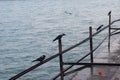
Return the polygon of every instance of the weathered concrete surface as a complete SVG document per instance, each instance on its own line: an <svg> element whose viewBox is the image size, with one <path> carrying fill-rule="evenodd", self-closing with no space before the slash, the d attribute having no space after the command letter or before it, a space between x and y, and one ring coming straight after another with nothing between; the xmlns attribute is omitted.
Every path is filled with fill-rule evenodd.
<svg viewBox="0 0 120 80"><path fill-rule="evenodd" d="M90 68L87 68L81 71L78 71L75 77L74 76L72 80L120 80L120 67L116 66L93 66L93 67L92 71ZM111 46L111 50L110 54L107 50L108 49L106 49L95 57L94 62L107 63L120 63L120 40L116 43L112 42Z"/></svg>

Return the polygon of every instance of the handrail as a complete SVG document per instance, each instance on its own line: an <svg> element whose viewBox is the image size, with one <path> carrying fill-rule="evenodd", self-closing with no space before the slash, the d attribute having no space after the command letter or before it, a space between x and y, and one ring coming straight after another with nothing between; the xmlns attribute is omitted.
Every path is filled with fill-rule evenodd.
<svg viewBox="0 0 120 80"><path fill-rule="evenodd" d="M78 63L84 59L88 56L89 56L91 52L88 53L82 57L76 62L74 63ZM100 45L102 45L102 43L106 40L108 36L106 36L103 40L97 47L93 49L93 53L97 48L99 48ZM70 69L70 68L74 66L75 65L72 65L68 67L64 70L64 72ZM54 80L60 76L60 72L59 74L55 76L52 80Z"/></svg>
<svg viewBox="0 0 120 80"><path fill-rule="evenodd" d="M107 39L108 35L107 35L99 45L94 49L93 48L93 52L98 48L99 48L100 45ZM93 34L94 37L96 35L105 29L109 27L109 25L108 25L99 31ZM87 54L80 59L76 62L74 63L79 63L81 61L91 53L89 53ZM64 72L68 70L75 65L72 65L70 66L66 68L65 68ZM60 76L60 73L54 77L53 80L54 80ZM114 21L110 24L116 23L114 22L120 21L120 19ZM88 41L89 40L89 37L84 40L83 41L84 42ZM77 44L73 46L74 47L77 45L79 44ZM82 40L81 42L82 44ZM113 30L113 32L114 32L114 31ZM81 44L80 43L80 45L81 45ZM88 39L88 40L87 40L87 39ZM72 47L71 47L71 48L72 48Z"/></svg>
<svg viewBox="0 0 120 80"><path fill-rule="evenodd" d="M27 69L23 71L11 78L8 80L15 80L25 74L38 67L43 64L44 64L53 59L59 56L59 53L56 54L46 59L42 62L40 63L38 63ZM90 39L88 36L87 38L82 41L81 41L78 43L62 51L62 55L63 54L71 50L80 45L84 43ZM95 36L96 35L102 31L109 27L109 25L106 26L102 28L102 29L97 32L96 32L91 36ZM113 21L112 20L111 25L116 22L119 21L120 21L120 19L118 19ZM72 67L73 65L68 67L63 71L66 71ZM81 59L77 61L78 62L82 61L81 60ZM96 48L97 49L102 43ZM85 55L85 56L89 56L87 55L89 54ZM106 36L106 38L107 38L107 37ZM56 75L56 77L57 77L57 76Z"/></svg>
<svg viewBox="0 0 120 80"><path fill-rule="evenodd" d="M110 65L108 66L120 66L120 63L64 63L64 65L82 65L82 67L72 70L68 72L64 73L64 76L68 75L77 71L79 71L83 69L91 66L92 65L98 66L96 65L100 66L100 65L104 66L102 65L106 66Z"/></svg>

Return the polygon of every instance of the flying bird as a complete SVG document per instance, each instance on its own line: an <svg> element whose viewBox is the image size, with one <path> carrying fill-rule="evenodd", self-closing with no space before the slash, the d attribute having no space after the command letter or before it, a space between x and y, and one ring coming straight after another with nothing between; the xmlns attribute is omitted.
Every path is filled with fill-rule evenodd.
<svg viewBox="0 0 120 80"><path fill-rule="evenodd" d="M35 60L31 61L33 62L38 61L42 62L45 58L47 56L43 55L41 56Z"/></svg>
<svg viewBox="0 0 120 80"><path fill-rule="evenodd" d="M72 15L72 13L65 11L66 14Z"/></svg>
<svg viewBox="0 0 120 80"><path fill-rule="evenodd" d="M63 37L64 36L65 36L64 32L63 34L57 36L53 41L55 41Z"/></svg>
<svg viewBox="0 0 120 80"><path fill-rule="evenodd" d="M104 25L100 25L96 30L96 31L100 30L103 26Z"/></svg>

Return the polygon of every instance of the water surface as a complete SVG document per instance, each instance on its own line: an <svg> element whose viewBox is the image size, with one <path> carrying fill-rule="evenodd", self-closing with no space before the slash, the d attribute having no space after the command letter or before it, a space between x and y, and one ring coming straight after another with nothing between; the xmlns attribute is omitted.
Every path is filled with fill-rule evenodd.
<svg viewBox="0 0 120 80"><path fill-rule="evenodd" d="M66 35L63 39L63 47L64 49L88 37L88 30L89 26L93 26L93 30L95 33L95 29L101 24L106 25L108 24L108 18L107 14L111 9L112 13L112 19L118 19L120 16L120 1L118 0L0 0L0 80L6 80L18 73L24 70L34 64L36 64L31 62L31 61L44 54L45 54L47 58L57 53L57 42L52 42L52 41L58 34L65 33ZM20 78L20 80L50 80L57 72L58 74L59 68L58 59L56 59L40 67ZM79 55L83 55L84 51L85 52L90 50L85 48L88 44L84 44L86 45L81 46L80 45L81 50L79 48L76 49L70 52L73 53L68 56L65 55L65 60L68 61L79 58L78 54ZM95 39L97 40L96 41L102 38L100 37ZM80 52L82 50L81 54Z"/></svg>

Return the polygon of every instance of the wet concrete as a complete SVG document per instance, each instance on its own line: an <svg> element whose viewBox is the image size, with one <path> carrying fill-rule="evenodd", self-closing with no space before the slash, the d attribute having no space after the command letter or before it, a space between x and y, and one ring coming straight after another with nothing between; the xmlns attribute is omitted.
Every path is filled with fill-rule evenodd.
<svg viewBox="0 0 120 80"><path fill-rule="evenodd" d="M75 77L72 78L72 80L120 80L120 67L118 66L92 66L92 68L87 68L81 71L79 71L77 72ZM106 49L99 54L95 57L94 62L105 63L120 63L120 45L120 41L118 41L119 43L116 44L118 45L112 44L111 45L111 50L110 54L107 50L108 49ZM113 49L115 50L112 50Z"/></svg>

